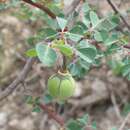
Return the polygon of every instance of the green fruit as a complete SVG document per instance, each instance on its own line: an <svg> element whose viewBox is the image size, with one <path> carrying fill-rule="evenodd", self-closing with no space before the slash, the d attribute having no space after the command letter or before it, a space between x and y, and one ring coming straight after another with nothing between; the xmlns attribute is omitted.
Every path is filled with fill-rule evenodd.
<svg viewBox="0 0 130 130"><path fill-rule="evenodd" d="M64 100L70 97L74 94L75 88L75 82L73 78L70 73L63 73L59 72L51 76L48 80L48 84L47 87L48 85L48 90L51 96L60 100Z"/></svg>

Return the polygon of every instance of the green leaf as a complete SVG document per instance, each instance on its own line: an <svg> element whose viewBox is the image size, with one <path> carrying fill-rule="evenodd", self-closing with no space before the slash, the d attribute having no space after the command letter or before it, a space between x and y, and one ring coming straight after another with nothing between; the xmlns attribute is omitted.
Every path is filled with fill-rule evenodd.
<svg viewBox="0 0 130 130"><path fill-rule="evenodd" d="M103 41L102 37L100 33L101 32L95 31L94 36L95 40L99 42Z"/></svg>
<svg viewBox="0 0 130 130"><path fill-rule="evenodd" d="M92 128L95 130L97 129L97 125L96 121L93 121L92 124Z"/></svg>
<svg viewBox="0 0 130 130"><path fill-rule="evenodd" d="M103 43L107 46L109 46L115 43L120 42L118 41L120 40L115 37L112 36L110 37Z"/></svg>
<svg viewBox="0 0 130 130"><path fill-rule="evenodd" d="M79 48L76 50L76 54L82 59L86 61L88 63L92 63L94 60L96 56L97 52L95 48L93 47L86 47L84 48Z"/></svg>
<svg viewBox="0 0 130 130"><path fill-rule="evenodd" d="M90 11L90 19L93 27L97 26L97 24L98 24L100 20L97 15L94 11Z"/></svg>
<svg viewBox="0 0 130 130"><path fill-rule="evenodd" d="M94 36L95 40L99 42L105 42L107 38L108 40L109 36L109 33L105 30L101 30L99 31L95 31Z"/></svg>
<svg viewBox="0 0 130 130"><path fill-rule="evenodd" d="M43 39L52 38L56 36L57 32L51 28L42 28L44 29L40 29L38 32L37 36L39 39Z"/></svg>
<svg viewBox="0 0 130 130"><path fill-rule="evenodd" d="M4 3L0 3L0 10L3 10L11 7L15 7L19 4L19 0L11 0L9 1Z"/></svg>
<svg viewBox="0 0 130 130"><path fill-rule="evenodd" d="M70 31L70 33L73 33L82 35L84 31L85 30L81 27L83 26L78 25L76 26L74 26Z"/></svg>
<svg viewBox="0 0 130 130"><path fill-rule="evenodd" d="M25 102L28 104L33 104L34 102L33 97L28 95L26 96L25 97Z"/></svg>
<svg viewBox="0 0 130 130"><path fill-rule="evenodd" d="M85 56L87 55L82 52L78 51L76 51L77 55L82 59L89 63L92 63L92 61L89 57L88 59L88 56Z"/></svg>
<svg viewBox="0 0 130 130"><path fill-rule="evenodd" d="M35 106L32 111L33 112L40 113L41 111L41 109L37 106Z"/></svg>
<svg viewBox="0 0 130 130"><path fill-rule="evenodd" d="M85 114L84 116L76 120L80 122L80 124L83 124L81 125L86 126L88 122L88 114Z"/></svg>
<svg viewBox="0 0 130 130"><path fill-rule="evenodd" d="M67 37L73 41L78 42L83 36L79 34L76 34L67 32L66 34L66 38Z"/></svg>
<svg viewBox="0 0 130 130"><path fill-rule="evenodd" d="M69 120L69 122L67 122L67 130L83 130L83 128L81 124L79 123L78 122L78 121L73 120Z"/></svg>
<svg viewBox="0 0 130 130"><path fill-rule="evenodd" d="M87 40L83 40L79 42L76 46L77 49L91 47L89 46L94 47L91 45L90 44Z"/></svg>
<svg viewBox="0 0 130 130"><path fill-rule="evenodd" d="M127 79L130 80L130 73L127 75Z"/></svg>
<svg viewBox="0 0 130 130"><path fill-rule="evenodd" d="M56 17L58 24L62 31L64 30L67 24L67 20L63 18L59 17Z"/></svg>
<svg viewBox="0 0 130 130"><path fill-rule="evenodd" d="M130 103L126 103L123 109L123 114L126 116L129 112L130 114Z"/></svg>
<svg viewBox="0 0 130 130"><path fill-rule="evenodd" d="M90 6L89 8L88 2L84 2L82 9L82 10L85 14L89 12L90 10Z"/></svg>
<svg viewBox="0 0 130 130"><path fill-rule="evenodd" d="M87 62L81 59L80 58L79 63L81 66L82 67L86 70L89 70L90 68L90 64Z"/></svg>
<svg viewBox="0 0 130 130"><path fill-rule="evenodd" d="M86 26L87 27L89 28L90 26L90 22L91 24L90 19L86 18L88 17L84 17L83 16L82 21Z"/></svg>
<svg viewBox="0 0 130 130"><path fill-rule="evenodd" d="M69 64L68 68L70 72L72 75L73 77L74 75L74 77L79 79L84 77L86 73L86 69L85 71L84 67L82 67L79 63L78 65L78 61L77 63L73 63Z"/></svg>
<svg viewBox="0 0 130 130"><path fill-rule="evenodd" d="M130 64L130 56L125 56L127 57L123 58L123 63L126 64Z"/></svg>
<svg viewBox="0 0 130 130"><path fill-rule="evenodd" d="M71 72L72 76L80 75L79 74L79 69L80 69L78 65L73 63L72 62L69 66L70 74Z"/></svg>
<svg viewBox="0 0 130 130"><path fill-rule="evenodd" d="M108 32L113 29L118 25L117 22L113 17L112 15L111 17L107 17L100 20L100 21L96 27L100 30L106 30Z"/></svg>
<svg viewBox="0 0 130 130"><path fill-rule="evenodd" d="M108 47L105 53L107 55L109 55L116 52L121 49L118 45L114 44L113 44L109 47Z"/></svg>
<svg viewBox="0 0 130 130"><path fill-rule="evenodd" d="M122 72L123 76L128 76L130 73L130 64L128 64L124 66Z"/></svg>
<svg viewBox="0 0 130 130"><path fill-rule="evenodd" d="M47 104L50 103L53 99L53 97L51 95L47 94L48 95L45 95L43 99L45 101L43 102Z"/></svg>
<svg viewBox="0 0 130 130"><path fill-rule="evenodd" d="M114 74L119 75L122 73L123 66L124 64L120 61L118 61L114 59L113 59L109 61L108 64L112 70Z"/></svg>
<svg viewBox="0 0 130 130"><path fill-rule="evenodd" d="M53 46L53 47L58 48L63 55L64 53L64 55L69 57L73 55L73 51L71 47L69 45L63 44L56 44L54 45Z"/></svg>
<svg viewBox="0 0 130 130"><path fill-rule="evenodd" d="M31 57L36 57L37 55L37 53L34 47L33 49L31 49L27 51L26 50L26 54L25 52L26 56Z"/></svg>
<svg viewBox="0 0 130 130"><path fill-rule="evenodd" d="M35 97L34 100L34 104L39 104L40 102L40 97Z"/></svg>
<svg viewBox="0 0 130 130"><path fill-rule="evenodd" d="M39 60L45 65L49 67L53 66L57 59L57 55L55 51L47 45L45 45L40 43L36 45L36 50Z"/></svg>
<svg viewBox="0 0 130 130"><path fill-rule="evenodd" d="M109 33L105 30L100 30L100 34L102 38L102 41L104 41L109 37Z"/></svg>
<svg viewBox="0 0 130 130"><path fill-rule="evenodd" d="M118 130L118 128L114 127L112 128L110 129L112 130Z"/></svg>
<svg viewBox="0 0 130 130"><path fill-rule="evenodd" d="M110 19L113 24L113 26L117 26L120 22L120 15L118 14L114 15L113 14L110 18Z"/></svg>
<svg viewBox="0 0 130 130"><path fill-rule="evenodd" d="M56 20L51 18L45 13L42 17L45 22L45 24L46 22L48 26L55 30L58 29L58 24Z"/></svg>

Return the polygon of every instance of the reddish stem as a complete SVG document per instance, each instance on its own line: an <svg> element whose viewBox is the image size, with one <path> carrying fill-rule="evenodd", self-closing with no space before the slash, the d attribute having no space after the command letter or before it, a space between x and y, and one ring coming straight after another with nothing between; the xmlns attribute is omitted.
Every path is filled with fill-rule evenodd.
<svg viewBox="0 0 130 130"><path fill-rule="evenodd" d="M64 126L65 122L64 124L64 119L60 116L58 115L46 105L41 103L39 105L42 110L48 113L48 116L53 119L59 124L62 126Z"/></svg>
<svg viewBox="0 0 130 130"><path fill-rule="evenodd" d="M53 19L57 18L56 17L56 15L48 8L42 4L33 2L32 0L21 0L29 4L42 10L46 13Z"/></svg>
<svg viewBox="0 0 130 130"><path fill-rule="evenodd" d="M122 47L129 49L130 49L130 45L125 45Z"/></svg>

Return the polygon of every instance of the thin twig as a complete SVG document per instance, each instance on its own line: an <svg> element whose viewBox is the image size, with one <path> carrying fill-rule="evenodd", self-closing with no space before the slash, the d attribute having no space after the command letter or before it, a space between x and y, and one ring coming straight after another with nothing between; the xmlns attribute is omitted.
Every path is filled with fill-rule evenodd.
<svg viewBox="0 0 130 130"><path fill-rule="evenodd" d="M50 16L53 20L54 19L56 18L56 15L48 8L44 5L39 3L34 2L31 0L21 0L31 5L40 9Z"/></svg>
<svg viewBox="0 0 130 130"><path fill-rule="evenodd" d="M66 7L64 12L65 12L66 17L67 16L73 12L80 2L82 0L73 0L72 4L70 5L68 6L70 7Z"/></svg>
<svg viewBox="0 0 130 130"><path fill-rule="evenodd" d="M130 45L125 45L122 47L129 49L130 49Z"/></svg>
<svg viewBox="0 0 130 130"><path fill-rule="evenodd" d="M107 0L108 4L111 6L115 13L120 15L120 17L126 26L129 30L130 32L130 26L126 20L117 7L113 2L112 0Z"/></svg>
<svg viewBox="0 0 130 130"><path fill-rule="evenodd" d="M2 100L12 93L16 88L18 85L24 81L28 74L31 69L32 65L35 60L35 58L32 58L28 59L28 60L24 67L22 71L19 75L6 89L0 93L0 100Z"/></svg>
<svg viewBox="0 0 130 130"><path fill-rule="evenodd" d="M121 120L122 119L121 116L120 110L117 103L115 95L113 91L111 91L110 94L111 100L115 111L116 115L118 118L119 119Z"/></svg>
<svg viewBox="0 0 130 130"><path fill-rule="evenodd" d="M42 110L46 112L47 112L48 116L52 119L53 119L59 124L62 126L64 126L65 122L64 124L64 119L53 111L54 110L50 110L50 108L46 105L42 103L39 104L39 105Z"/></svg>
<svg viewBox="0 0 130 130"><path fill-rule="evenodd" d="M124 130L124 128L126 124L130 117L130 112L126 117L118 130Z"/></svg>

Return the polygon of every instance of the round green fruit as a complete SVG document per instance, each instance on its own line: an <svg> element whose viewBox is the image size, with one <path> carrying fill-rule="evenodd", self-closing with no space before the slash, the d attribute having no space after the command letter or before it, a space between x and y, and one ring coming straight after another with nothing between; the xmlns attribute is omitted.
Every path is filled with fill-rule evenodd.
<svg viewBox="0 0 130 130"><path fill-rule="evenodd" d="M48 80L48 85L47 83L48 89L48 90L51 96L60 100L65 100L73 95L75 90L75 82L73 78L70 73L63 73L59 72L51 76Z"/></svg>

